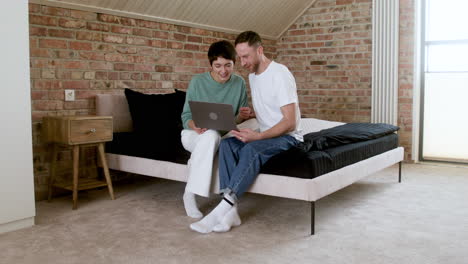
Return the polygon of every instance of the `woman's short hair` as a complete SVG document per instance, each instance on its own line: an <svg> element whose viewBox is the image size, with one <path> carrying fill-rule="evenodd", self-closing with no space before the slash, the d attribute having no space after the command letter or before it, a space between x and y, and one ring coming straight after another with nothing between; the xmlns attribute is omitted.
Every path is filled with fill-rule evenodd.
<svg viewBox="0 0 468 264"><path fill-rule="evenodd" d="M223 59L232 60L235 64L236 56L236 52L234 47L229 41L223 40L221 41L215 42L210 45L208 52L208 58L211 66L213 62L213 61L217 60L220 57L225 58Z"/></svg>

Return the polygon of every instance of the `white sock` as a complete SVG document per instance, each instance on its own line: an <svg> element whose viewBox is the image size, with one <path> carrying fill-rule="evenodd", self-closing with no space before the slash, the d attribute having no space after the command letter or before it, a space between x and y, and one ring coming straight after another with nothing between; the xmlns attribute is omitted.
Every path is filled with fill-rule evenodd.
<svg viewBox="0 0 468 264"><path fill-rule="evenodd" d="M196 203L195 194L188 191L185 191L183 196L183 200L185 209L188 216L194 218L201 218L204 216L203 215L199 210Z"/></svg>
<svg viewBox="0 0 468 264"><path fill-rule="evenodd" d="M238 226L241 224L241 220L238 214L237 208L237 204L228 211L223 218L220 223L213 228L213 231L218 232L228 232L231 228L232 227Z"/></svg>
<svg viewBox="0 0 468 264"><path fill-rule="evenodd" d="M212 211L201 220L197 222L191 224L190 227L191 229L200 233L208 233L212 232L214 227L219 224L228 211L232 208L232 205L223 199Z"/></svg>

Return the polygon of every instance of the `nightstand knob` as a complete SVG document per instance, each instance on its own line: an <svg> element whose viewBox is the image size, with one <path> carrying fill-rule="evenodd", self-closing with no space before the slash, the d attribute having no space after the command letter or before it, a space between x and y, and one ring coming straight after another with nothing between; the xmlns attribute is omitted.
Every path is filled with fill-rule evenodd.
<svg viewBox="0 0 468 264"><path fill-rule="evenodd" d="M96 131L95 127L94 129L93 127L92 130L91 128L89 132L91 133L95 133Z"/></svg>

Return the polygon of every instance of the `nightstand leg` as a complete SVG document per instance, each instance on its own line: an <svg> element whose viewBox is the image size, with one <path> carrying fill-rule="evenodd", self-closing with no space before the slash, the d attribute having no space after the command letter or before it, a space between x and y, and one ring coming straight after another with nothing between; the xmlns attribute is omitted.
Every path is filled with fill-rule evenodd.
<svg viewBox="0 0 468 264"><path fill-rule="evenodd" d="M115 199L111 180L107 163L105 156L104 147L104 143L99 143L98 146L99 154L101 162L103 167L104 173L108 187L109 193L111 197L112 201L113 200Z"/></svg>
<svg viewBox="0 0 468 264"><path fill-rule="evenodd" d="M50 202L52 197L52 193L54 181L55 180L56 168L56 162L57 158L58 148L56 144L51 144L52 150L50 161L50 165L49 170L50 172L48 184L48 202Z"/></svg>
<svg viewBox="0 0 468 264"><path fill-rule="evenodd" d="M78 183L79 163L79 148L81 148L77 145L73 146L73 206L72 208L73 210L77 209L78 191Z"/></svg>

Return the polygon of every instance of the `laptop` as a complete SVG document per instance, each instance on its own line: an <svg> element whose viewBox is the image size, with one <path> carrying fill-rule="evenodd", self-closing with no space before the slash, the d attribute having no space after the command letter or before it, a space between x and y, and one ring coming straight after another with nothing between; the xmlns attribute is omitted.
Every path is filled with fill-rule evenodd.
<svg viewBox="0 0 468 264"><path fill-rule="evenodd" d="M201 128L205 128L223 131L238 130L235 122L235 118L232 105L228 104L217 103L213 103L197 101L189 101L189 105L192 113L192 117L197 127Z"/></svg>

